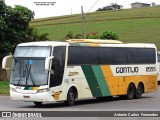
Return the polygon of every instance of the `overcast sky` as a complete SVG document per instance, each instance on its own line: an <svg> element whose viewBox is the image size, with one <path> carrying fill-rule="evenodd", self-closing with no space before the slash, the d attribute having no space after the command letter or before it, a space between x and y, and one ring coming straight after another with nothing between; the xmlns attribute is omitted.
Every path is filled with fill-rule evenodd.
<svg viewBox="0 0 160 120"><path fill-rule="evenodd" d="M93 12L99 8L101 8L105 6L109 5L112 3L116 3L121 5L125 7L123 8L131 8L131 5L129 4L136 2L148 3L150 4L153 2L160 5L160 0L5 0L5 3L10 6L14 7L14 5L21 5L26 7L30 9L35 12L35 18L41 18L57 16L66 15L81 13L81 7L82 5L85 13L89 11L89 12ZM95 5L92 9L92 7L95 3Z"/></svg>

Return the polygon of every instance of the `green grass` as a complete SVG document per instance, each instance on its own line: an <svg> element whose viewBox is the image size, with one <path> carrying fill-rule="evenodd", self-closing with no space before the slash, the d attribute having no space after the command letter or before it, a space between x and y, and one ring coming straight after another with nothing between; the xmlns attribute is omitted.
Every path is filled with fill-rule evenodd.
<svg viewBox="0 0 160 120"><path fill-rule="evenodd" d="M126 43L136 42L145 43L155 43L158 48L160 51L160 41L159 43L160 37L160 7L155 7L151 8L131 9L124 10L108 11L100 12L96 12L90 13L85 15L85 33L98 32L102 32L108 30L109 30L116 33L120 36L120 40ZM49 33L49 39L54 40L65 40L64 36L65 36L68 31L74 31L72 32L76 34L78 33L82 33L81 14L77 14L75 15L71 15L58 17L39 19L32 20L30 23L30 26L34 26L42 33L46 32Z"/></svg>
<svg viewBox="0 0 160 120"><path fill-rule="evenodd" d="M5 81L0 81L0 96L1 94L4 95L9 95L9 82Z"/></svg>

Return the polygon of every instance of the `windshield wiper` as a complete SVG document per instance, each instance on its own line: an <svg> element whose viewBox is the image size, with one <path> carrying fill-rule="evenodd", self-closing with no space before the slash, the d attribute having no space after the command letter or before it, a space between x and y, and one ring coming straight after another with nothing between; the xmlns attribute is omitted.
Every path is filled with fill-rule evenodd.
<svg viewBox="0 0 160 120"><path fill-rule="evenodd" d="M27 66L29 67L27 73L26 80L26 84L27 86L27 81L30 75L30 78L33 84L33 86L35 86L35 82L34 84L32 77L31 76L30 69L31 71L31 65Z"/></svg>
<svg viewBox="0 0 160 120"><path fill-rule="evenodd" d="M21 75L19 80L18 81L18 85L21 85L19 83L22 79L23 78L26 76L27 66L27 64L25 64L25 68L23 70L22 75Z"/></svg>
<svg viewBox="0 0 160 120"><path fill-rule="evenodd" d="M20 81L23 80L21 79L26 77L26 84L27 86L27 82L28 80L30 75L30 78L33 84L33 86L35 86L35 82L34 84L32 77L31 76L30 69L31 71L31 65L27 64L25 64L25 68L23 70L22 75L21 75L19 80L18 81L18 85L20 85Z"/></svg>

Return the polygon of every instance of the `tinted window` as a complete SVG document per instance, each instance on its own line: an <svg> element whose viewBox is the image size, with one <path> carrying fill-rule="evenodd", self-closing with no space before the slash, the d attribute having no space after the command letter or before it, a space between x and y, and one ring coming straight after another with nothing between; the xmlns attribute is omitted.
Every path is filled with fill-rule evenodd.
<svg viewBox="0 0 160 120"><path fill-rule="evenodd" d="M53 53L54 59L59 60L61 66L64 65L65 61L65 51L66 47L64 46L58 46L54 47L54 52Z"/></svg>
<svg viewBox="0 0 160 120"><path fill-rule="evenodd" d="M98 62L101 64L114 64L113 55L113 48L109 47L111 48L100 47L102 48L96 48L98 49L98 53L99 55L98 56L100 61Z"/></svg>
<svg viewBox="0 0 160 120"><path fill-rule="evenodd" d="M148 63L155 63L156 61L156 53L154 49L147 49L146 53L147 55L146 54L147 58Z"/></svg>
<svg viewBox="0 0 160 120"><path fill-rule="evenodd" d="M126 52L127 54L126 48L122 48L121 47L117 48L113 48L113 52L114 56L113 54L114 64L123 64L127 63L127 56Z"/></svg>
<svg viewBox="0 0 160 120"><path fill-rule="evenodd" d="M50 87L52 87L56 86L61 85L63 77L64 70L65 60L65 55L66 47L64 46L58 46L54 47L54 51L53 54L54 57L52 61L52 68L51 68L54 72L55 73L51 74L50 79Z"/></svg>
<svg viewBox="0 0 160 120"><path fill-rule="evenodd" d="M82 64L99 64L99 60L97 48L92 49L88 47L69 47L68 52L68 64L75 64L73 65Z"/></svg>
<svg viewBox="0 0 160 120"><path fill-rule="evenodd" d="M128 52L125 52L126 54L128 64L138 63L139 60L136 60L139 58L136 57L137 51L137 49L135 48L126 48L126 51Z"/></svg>
<svg viewBox="0 0 160 120"><path fill-rule="evenodd" d="M132 48L114 47L94 47L76 46L70 46L68 50L68 64L71 65L84 65L101 64L109 64L113 65L118 64L146 64L155 63L156 60L155 49L149 48Z"/></svg>

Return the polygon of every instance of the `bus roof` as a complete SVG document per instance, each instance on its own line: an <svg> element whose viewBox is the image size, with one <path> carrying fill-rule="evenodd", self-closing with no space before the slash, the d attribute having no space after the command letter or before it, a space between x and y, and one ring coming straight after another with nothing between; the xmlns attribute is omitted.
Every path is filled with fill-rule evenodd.
<svg viewBox="0 0 160 120"><path fill-rule="evenodd" d="M18 46L57 46L61 45L62 46L66 46L67 44L67 42L51 41L38 41L36 42L30 42L18 44Z"/></svg>
<svg viewBox="0 0 160 120"><path fill-rule="evenodd" d="M71 42L82 43L92 43L105 44L122 44L122 42L117 40L107 40L93 39L69 39L71 40L67 40L67 42Z"/></svg>
<svg viewBox="0 0 160 120"><path fill-rule="evenodd" d="M147 43L122 43L121 41L113 40L101 40L85 39L75 39L71 40L67 40L67 42L51 41L43 41L31 42L18 44L17 46L64 46L68 45L77 46L79 44L81 46L95 46L99 47L97 46L102 47L140 47L144 48L143 47L151 48L155 48L157 47L153 44ZM84 40L85 42L82 41ZM74 44L75 43L77 44Z"/></svg>

